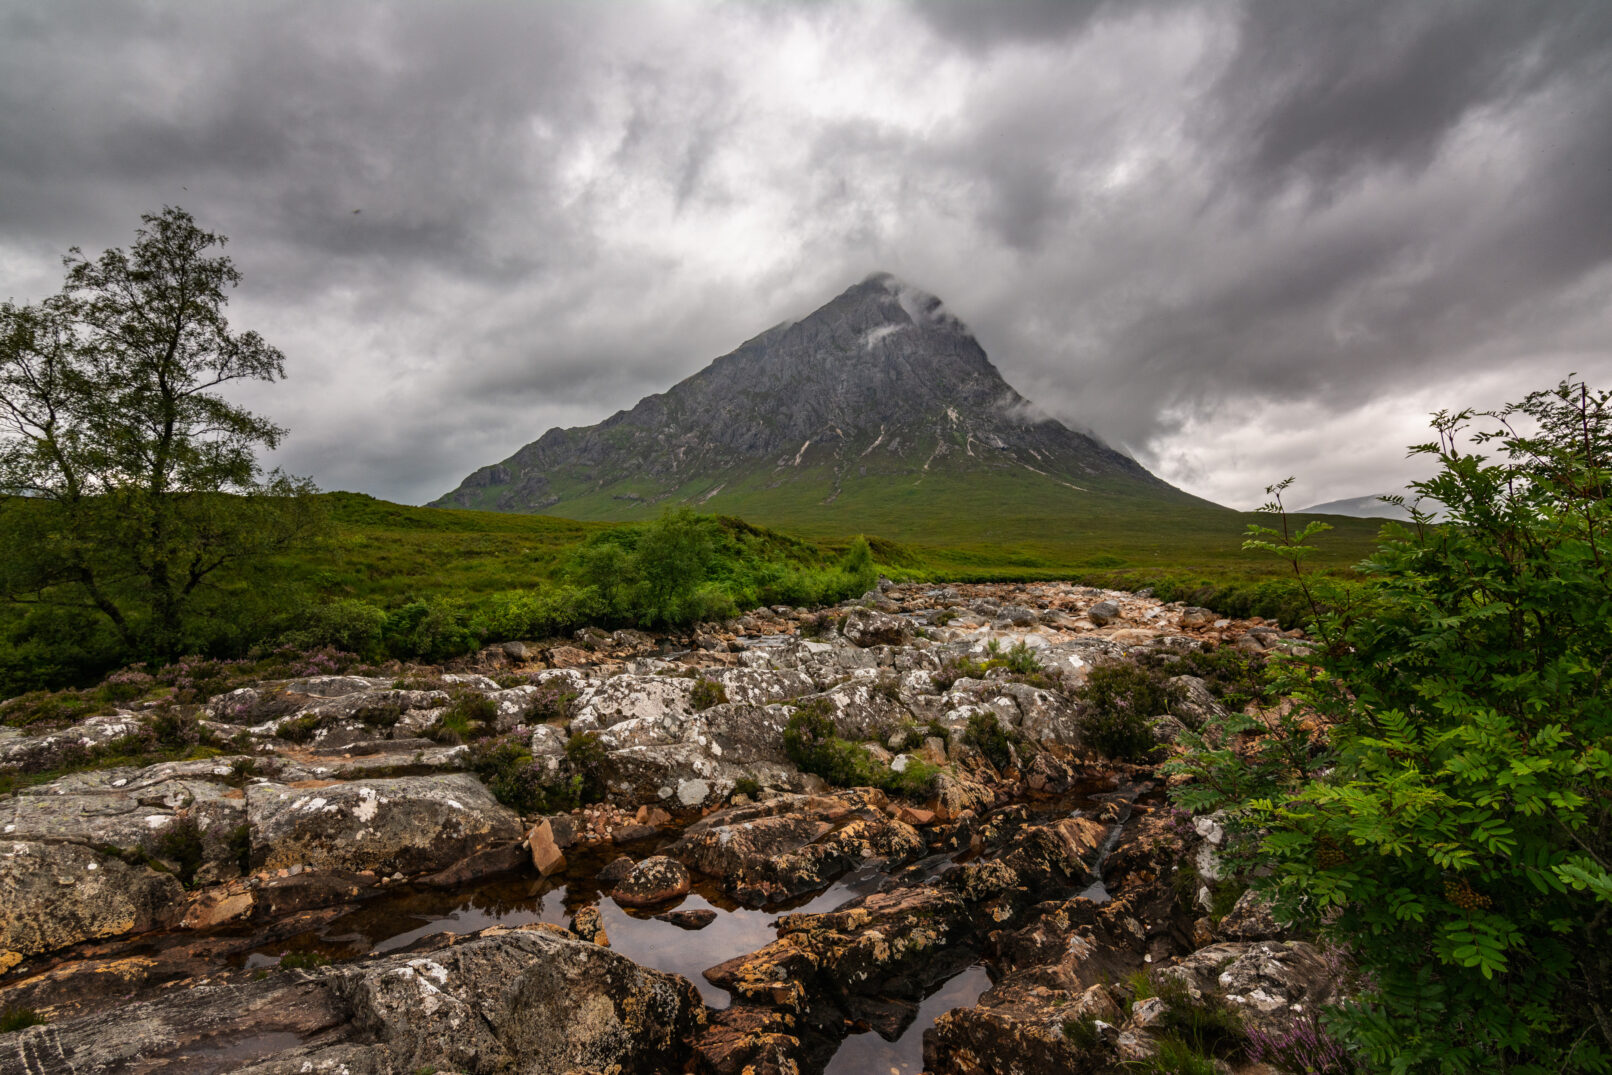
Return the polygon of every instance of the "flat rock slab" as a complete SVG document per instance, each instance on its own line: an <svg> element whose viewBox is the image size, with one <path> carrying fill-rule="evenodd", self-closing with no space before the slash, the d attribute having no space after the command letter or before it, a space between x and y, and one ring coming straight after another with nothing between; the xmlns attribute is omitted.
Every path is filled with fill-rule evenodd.
<svg viewBox="0 0 1612 1075"><path fill-rule="evenodd" d="M152 929L169 924L183 909L183 887L175 877L75 844L7 840L0 843L0 971L7 970L29 956L59 949L87 940Z"/></svg>
<svg viewBox="0 0 1612 1075"><path fill-rule="evenodd" d="M545 1075L581 1070L645 1073L681 1070L686 1038L704 1015L697 993L687 980L641 967L624 957L549 926L527 930L495 930L426 952L378 958L312 972L279 973L260 981L244 977L193 986L103 1012L30 1028L0 1039L0 1070L52 1075L107 1070L270 1073L443 1071Z"/></svg>
<svg viewBox="0 0 1612 1075"><path fill-rule="evenodd" d="M479 781L465 773L361 781L314 788L294 788L276 784L252 785L246 791L253 869L277 869L301 865L309 868L413 875L438 872L489 848L519 840L523 834L517 815L497 802Z"/></svg>

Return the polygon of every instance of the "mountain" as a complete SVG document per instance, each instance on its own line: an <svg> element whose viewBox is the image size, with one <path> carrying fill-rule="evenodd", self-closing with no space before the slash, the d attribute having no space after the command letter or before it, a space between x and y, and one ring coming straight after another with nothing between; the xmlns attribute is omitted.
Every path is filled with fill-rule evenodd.
<svg viewBox="0 0 1612 1075"><path fill-rule="evenodd" d="M1303 514L1327 514L1348 516L1358 518L1389 519L1409 522L1411 518L1410 510L1383 501L1375 494L1324 502L1301 510ZM1438 502L1429 500L1424 505L1436 518L1442 516L1442 505Z"/></svg>
<svg viewBox="0 0 1612 1075"><path fill-rule="evenodd" d="M582 519L641 519L677 503L818 532L992 539L993 527L1021 531L1035 519L1066 526L1099 523L1105 512L1227 511L1169 486L1127 456L1042 414L1007 384L968 329L938 299L883 272L851 287L802 320L778 324L669 389L588 428L552 429L502 462L478 469L433 506L548 513Z"/></svg>

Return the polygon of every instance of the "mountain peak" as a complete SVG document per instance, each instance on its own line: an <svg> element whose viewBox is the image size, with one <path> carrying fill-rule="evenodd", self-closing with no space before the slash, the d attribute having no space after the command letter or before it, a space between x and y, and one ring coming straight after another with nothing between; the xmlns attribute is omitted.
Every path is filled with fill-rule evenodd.
<svg viewBox="0 0 1612 1075"><path fill-rule="evenodd" d="M921 487L925 481L982 480L1006 469L1065 490L1082 491L1088 481L1118 481L1181 497L1130 459L1052 420L1025 421L1031 407L1001 376L966 326L934 295L887 272L875 272L800 320L780 323L672 387L592 427L551 430L501 463L479 469L437 505L551 512L582 518L620 518L652 514L658 504L690 503L741 515L756 496L830 506L857 485Z"/></svg>

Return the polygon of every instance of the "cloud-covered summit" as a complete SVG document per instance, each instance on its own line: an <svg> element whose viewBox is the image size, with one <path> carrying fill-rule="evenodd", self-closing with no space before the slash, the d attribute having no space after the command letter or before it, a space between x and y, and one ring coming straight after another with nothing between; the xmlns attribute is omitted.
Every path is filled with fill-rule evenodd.
<svg viewBox="0 0 1612 1075"><path fill-rule="evenodd" d="M768 324L802 315L876 265L932 288L976 335L1006 378L1069 425L1091 429L1176 483L1223 503L1252 504L1269 481L1295 472L1311 500L1393 485L1410 474L1401 446L1422 437L1426 410L1503 401L1574 370L1607 383L1612 366L1612 6L1587 0L1291 4L1281 0L995 3L397 5L383 2L120 3L0 4L0 295L26 302L55 290L64 248L127 245L140 212L178 203L224 234L245 277L232 316L287 351L289 380L242 398L293 429L278 462L330 486L419 502L549 426L589 424L681 379Z"/></svg>

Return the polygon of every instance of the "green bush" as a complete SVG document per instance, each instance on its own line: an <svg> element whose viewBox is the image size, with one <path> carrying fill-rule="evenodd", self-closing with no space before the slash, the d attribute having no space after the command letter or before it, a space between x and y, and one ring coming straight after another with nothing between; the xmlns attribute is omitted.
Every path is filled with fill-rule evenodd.
<svg viewBox="0 0 1612 1075"><path fill-rule="evenodd" d="M303 650L315 649L327 646L370 659L380 656L388 617L385 611L363 601L347 598L308 604L299 611L296 623L281 635L280 644Z"/></svg>
<svg viewBox="0 0 1612 1075"><path fill-rule="evenodd" d="M202 835L196 819L186 813L174 821L156 837L151 850L156 856L175 863L175 874L186 888L194 887L195 877L203 858Z"/></svg>
<svg viewBox="0 0 1612 1075"><path fill-rule="evenodd" d="M442 743L461 744L490 734L497 714L498 705L485 696L471 691L464 691L455 695L449 705L425 733L428 737Z"/></svg>
<svg viewBox="0 0 1612 1075"><path fill-rule="evenodd" d="M469 612L461 602L439 597L411 602L389 613L384 624L382 633L386 650L395 657L406 659L416 658L438 663L472 652L480 645L480 637L471 629Z"/></svg>
<svg viewBox="0 0 1612 1075"><path fill-rule="evenodd" d="M550 778L544 769L534 764L532 756L524 743L515 738L485 739L471 747L469 764L498 801L523 815L552 813L573 809L583 801L583 776L573 772Z"/></svg>
<svg viewBox="0 0 1612 1075"><path fill-rule="evenodd" d="M1200 649L1174 654L1154 650L1142 654L1136 662L1146 669L1160 672L1165 676L1189 675L1202 679L1212 695L1228 707L1239 709L1250 703L1264 704L1274 699L1266 672L1266 654L1211 643Z"/></svg>
<svg viewBox="0 0 1612 1075"><path fill-rule="evenodd" d="M977 748L997 770L1005 773L1013 764L1012 738L993 711L972 714L969 718L963 736L964 742Z"/></svg>
<svg viewBox="0 0 1612 1075"><path fill-rule="evenodd" d="M720 683L704 677L696 678L691 693L690 703L695 712L703 711L716 705L726 703L728 699L724 686Z"/></svg>
<svg viewBox="0 0 1612 1075"><path fill-rule="evenodd" d="M37 1025L43 1025L46 1021L35 1009L18 1007L6 1009L0 1016L0 1034L10 1034Z"/></svg>
<svg viewBox="0 0 1612 1075"><path fill-rule="evenodd" d="M604 799L607 789L602 776L603 768L608 759L608 754L598 734L591 731L572 735L564 747L567 760L577 782L577 791L583 802L595 802Z"/></svg>
<svg viewBox="0 0 1612 1075"><path fill-rule="evenodd" d="M1258 841L1278 914L1349 945L1369 985L1358 1000L1334 1015L1330 1026L1368 1062L1404 1072L1605 1071L1612 1067L1612 871L1612 630L1612 394L1566 382L1496 413L1440 413L1434 420L1437 441L1413 449L1438 463L1437 475L1411 488L1444 504L1448 517L1395 528L1367 564L1360 598L1343 609L1317 600L1315 663L1278 662L1329 735L1327 742L1268 751L1287 765L1243 781L1223 754L1199 765L1216 786L1183 786L1197 804L1222 804ZM1275 486L1278 527L1258 528L1249 544L1279 553L1298 571L1314 528L1289 533L1279 497ZM1493 459L1467 447L1473 441L1499 450Z"/></svg>
<svg viewBox="0 0 1612 1075"><path fill-rule="evenodd" d="M910 759L904 771L898 773L877 761L862 744L850 742L838 736L826 703L816 700L798 707L786 723L784 742L786 754L801 771L816 774L832 785L844 787L873 787L908 798L923 798L932 793L938 769L916 759Z"/></svg>
<svg viewBox="0 0 1612 1075"><path fill-rule="evenodd" d="M1157 745L1149 726L1150 718L1168 713L1181 699L1181 689L1171 685L1162 671L1125 660L1113 660L1092 667L1085 682L1073 694L1082 703L1081 730L1086 743L1111 758L1140 760L1152 753Z"/></svg>

